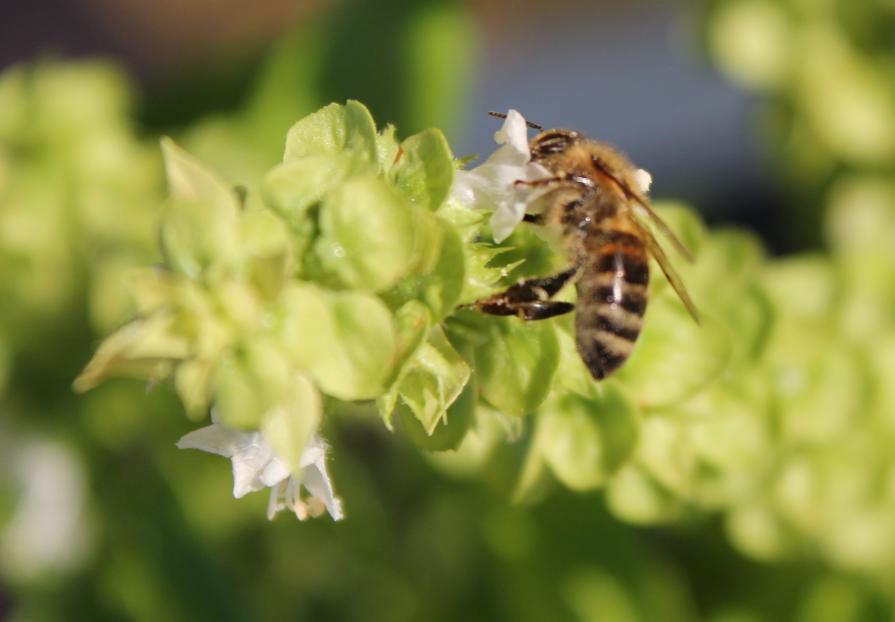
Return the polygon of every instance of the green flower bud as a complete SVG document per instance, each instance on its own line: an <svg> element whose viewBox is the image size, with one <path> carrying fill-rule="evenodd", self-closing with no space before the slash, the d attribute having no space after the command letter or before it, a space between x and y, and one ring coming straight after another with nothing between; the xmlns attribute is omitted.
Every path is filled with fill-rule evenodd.
<svg viewBox="0 0 895 622"><path fill-rule="evenodd" d="M385 390L384 382L391 376L397 353L397 342L393 317L384 304L376 297L360 292L331 292L309 285L291 286L280 296L280 338L290 357L298 367L308 372L325 393L344 400L373 399Z"/></svg>

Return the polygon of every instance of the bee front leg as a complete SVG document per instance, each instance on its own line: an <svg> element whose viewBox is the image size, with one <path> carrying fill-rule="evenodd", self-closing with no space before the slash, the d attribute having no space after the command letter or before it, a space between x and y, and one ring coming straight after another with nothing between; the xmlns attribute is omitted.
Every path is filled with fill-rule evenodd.
<svg viewBox="0 0 895 622"><path fill-rule="evenodd" d="M578 269L576 265L558 274L548 277L532 278L520 281L503 291L475 302L470 306L485 314L503 316L514 315L524 320L536 320L545 319L570 312L574 309L574 304L567 302L550 300L558 291L577 274Z"/></svg>

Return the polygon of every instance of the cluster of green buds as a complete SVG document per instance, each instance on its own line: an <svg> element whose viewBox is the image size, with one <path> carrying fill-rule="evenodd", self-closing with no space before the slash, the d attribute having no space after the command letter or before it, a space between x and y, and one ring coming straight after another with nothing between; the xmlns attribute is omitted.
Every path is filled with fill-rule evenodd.
<svg viewBox="0 0 895 622"><path fill-rule="evenodd" d="M89 495L83 458L78 452L77 441L63 432L65 419L83 425L86 419L72 415L80 406L64 390L95 332L107 333L129 316L132 303L122 287L131 269L155 262L158 207L165 195L157 146L140 141L130 120L130 91L127 79L113 64L95 61L63 62L45 61L8 67L0 75L0 347L0 505L0 563L5 583L33 579L41 574L65 572L82 565L91 552ZM148 409L124 394L123 404L138 418ZM111 408L90 409L85 403L84 411L107 413ZM51 426L47 421L65 412Z"/></svg>
<svg viewBox="0 0 895 622"><path fill-rule="evenodd" d="M800 214L802 230L823 229L830 256L800 256L768 264L762 278L776 317L765 362L767 383L773 391L764 425L769 440L755 489L753 501L740 500L730 522L732 536L742 549L765 560L791 556L809 549L838 567L886 578L890 590L895 557L891 525L895 523L895 463L891 458L895 402L888 379L892 377L895 297L893 263L895 244L895 190L890 173L895 169L895 104L891 76L891 8L879 3L725 0L710 5L706 19L708 49L713 59L728 76L762 95L765 136L775 142L774 156L791 188L811 209Z"/></svg>
<svg viewBox="0 0 895 622"><path fill-rule="evenodd" d="M0 76L0 274L4 303L0 312L0 330L21 349L46 340L78 307L87 289L91 319L100 330L107 331L124 319L130 305L118 284L131 266L150 263L155 256L154 239L157 209L163 190L156 150L137 141L128 118L129 92L121 73L107 64L86 62L77 64L42 64L12 67Z"/></svg>
<svg viewBox="0 0 895 622"><path fill-rule="evenodd" d="M814 189L827 189L829 178L838 174L840 165L891 169L895 163L895 104L891 76L892 35L891 8L883 3L801 2L797 0L723 0L708 7L706 40L711 57L730 78L761 93L767 105L763 124L766 138L775 141L775 158L784 169L789 183ZM821 205L812 200L815 210Z"/></svg>
<svg viewBox="0 0 895 622"><path fill-rule="evenodd" d="M272 488L271 508L290 507L300 518L326 507L335 518L342 514L326 473L319 430L324 413L343 401L373 404L387 427L399 427L426 449L447 450L478 442L480 459L487 454L481 439L519 435L524 417L537 414L528 462L517 493L522 496L546 467L562 481L578 490L603 484L634 456L643 413L668 407L698 392L722 373L730 357L729 335L707 308L705 327L690 323L668 289L657 288L640 347L621 374L602 385L595 384L576 353L569 321L523 323L514 318L483 317L464 306L521 276L553 268L565 260L529 230L518 228L500 245L494 243L484 212L472 210L450 194L458 164L439 130L428 130L399 142L391 126L378 132L368 111L357 102L328 106L298 122L289 132L283 162L267 174L257 195L230 187L167 139L162 143L171 195L161 225L162 264L130 280L138 316L107 339L75 384L82 391L113 375L135 375L157 381L171 379L189 415L199 420L212 410L213 424L182 439L181 446L203 448L233 459L236 497L266 487ZM671 208L667 212L694 248L702 228L687 211ZM518 118L512 117L497 138L511 147L520 142ZM504 194L517 192L510 175L490 190L498 208ZM507 162L496 156L476 170L480 179Z"/></svg>
<svg viewBox="0 0 895 622"><path fill-rule="evenodd" d="M323 412L322 393L336 400L380 400L387 420L398 395L418 390L422 406L435 411L426 382L433 378L441 413L420 412L420 416L442 416L468 379L469 369L434 325L455 306L464 278L463 250L457 234L435 215L450 189L454 164L444 138L436 131L424 132L398 144L391 127L378 134L367 109L351 101L346 106L330 105L290 129L283 163L266 176L259 197L230 187L167 139L162 143L171 195L161 225L162 264L130 280L138 316L106 340L75 385L86 390L112 374L134 374L154 380L172 379L189 415L199 419L213 406L213 426L185 437L180 445L199 447L233 458L236 497L264 487L272 487L271 512L286 505L301 518L325 508L337 519L342 511L332 492L324 466L324 446L317 433ZM307 501L299 494L303 484L312 493Z"/></svg>
<svg viewBox="0 0 895 622"><path fill-rule="evenodd" d="M501 457L497 449L509 441L523 444L525 456L513 494L519 500L535 498L551 480L580 491L603 488L614 514L637 525L681 521L694 514L723 512L732 541L751 555L768 560L813 549L840 566L880 573L895 562L895 549L884 527L895 519L890 447L894 397L883 379L892 372L894 325L881 309L893 309L891 186L863 181L844 186L831 222L838 255L771 261L751 235L735 230L708 231L690 209L667 203L655 206L697 258L677 265L704 319L699 326L691 320L668 283L655 279L643 331L633 355L620 372L596 384L576 352L573 322L568 316L537 322L480 315L468 304L525 276L551 273L568 261L528 226L517 226L527 203L512 180L526 176L524 120L512 113L496 137L503 146L479 168L464 172L439 131L430 129L399 142L392 127L377 130L368 111L359 102L328 106L300 121L288 133L284 160L258 184L258 193L230 187L167 139L162 144L171 194L161 224L162 263L130 281L138 315L106 340L75 384L83 391L116 374L172 382L190 417L198 421L212 413L212 423L182 438L179 446L203 449L232 458L235 496L270 487L270 516L285 507L301 518L327 511L336 519L344 514L327 473L321 423L348 401L430 451L445 470L482 473Z"/></svg>

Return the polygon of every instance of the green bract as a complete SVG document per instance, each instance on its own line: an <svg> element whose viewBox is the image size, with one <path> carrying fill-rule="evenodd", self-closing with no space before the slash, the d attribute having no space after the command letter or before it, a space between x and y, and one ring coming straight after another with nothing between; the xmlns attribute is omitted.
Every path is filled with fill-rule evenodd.
<svg viewBox="0 0 895 622"><path fill-rule="evenodd" d="M415 135L402 142L395 162L390 173L395 183L411 204L434 211L440 207L449 194L455 168L447 141L439 130L430 129Z"/></svg>
<svg viewBox="0 0 895 622"><path fill-rule="evenodd" d="M328 196L321 207L319 217L320 235L315 246L315 251L323 268L336 276L339 284L350 289L385 290L396 284L413 266L414 252L414 219L412 213L385 181L375 177L357 177L347 182Z"/></svg>
<svg viewBox="0 0 895 622"><path fill-rule="evenodd" d="M439 326L431 330L427 340L418 344L413 355L403 365L399 376L392 388L380 401L380 413L389 426L396 398L410 410L423 427L427 434L431 435L439 424L446 423L448 409L457 399L470 377L470 368L454 349Z"/></svg>
<svg viewBox="0 0 895 622"><path fill-rule="evenodd" d="M366 107L355 101L350 101L345 105L331 104L297 122L287 133L284 162L315 155L335 155L347 153L372 166L377 164L379 152L376 129L373 119Z"/></svg>

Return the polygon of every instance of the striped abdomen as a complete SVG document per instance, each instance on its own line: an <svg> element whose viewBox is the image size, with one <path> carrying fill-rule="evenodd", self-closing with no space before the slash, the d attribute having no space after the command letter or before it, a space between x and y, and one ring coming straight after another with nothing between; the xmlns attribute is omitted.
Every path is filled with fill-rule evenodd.
<svg viewBox="0 0 895 622"><path fill-rule="evenodd" d="M576 335L578 351L592 374L599 381L623 365L631 353L642 326L647 300L647 288L649 277L648 257L643 242L632 233L622 230L609 229L590 232L584 242L586 249L579 278L576 285L578 296L576 320Z"/></svg>

